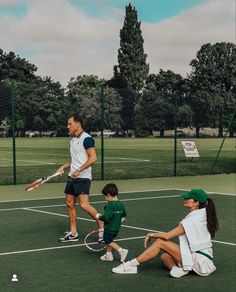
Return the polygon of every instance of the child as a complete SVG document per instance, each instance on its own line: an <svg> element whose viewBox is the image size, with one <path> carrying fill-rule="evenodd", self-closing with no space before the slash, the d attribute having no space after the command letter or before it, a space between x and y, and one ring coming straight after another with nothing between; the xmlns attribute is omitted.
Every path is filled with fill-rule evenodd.
<svg viewBox="0 0 236 292"><path fill-rule="evenodd" d="M117 236L122 222L126 220L127 213L124 204L118 200L118 189L116 185L112 183L110 183L103 188L102 192L105 197L105 200L109 202L104 208L104 214L97 213L95 218L104 222L104 241L106 245L106 253L99 258L104 261L113 261L113 257L112 250L115 249L119 253L120 257L120 262L124 262L125 259L128 253L128 250L122 248L112 240Z"/></svg>

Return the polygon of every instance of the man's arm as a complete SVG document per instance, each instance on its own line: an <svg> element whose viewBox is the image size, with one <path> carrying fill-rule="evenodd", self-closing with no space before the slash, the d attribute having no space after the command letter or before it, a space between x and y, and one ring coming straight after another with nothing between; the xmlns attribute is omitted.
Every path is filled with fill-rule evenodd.
<svg viewBox="0 0 236 292"><path fill-rule="evenodd" d="M67 162L60 167L56 172L60 172L61 176L63 174L66 169L70 167L71 161Z"/></svg>

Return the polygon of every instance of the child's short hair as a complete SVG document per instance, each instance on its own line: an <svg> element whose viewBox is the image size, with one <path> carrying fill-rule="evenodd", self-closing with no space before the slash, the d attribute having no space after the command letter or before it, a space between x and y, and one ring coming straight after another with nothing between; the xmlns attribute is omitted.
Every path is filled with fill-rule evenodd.
<svg viewBox="0 0 236 292"><path fill-rule="evenodd" d="M118 196L118 189L116 185L112 183L108 183L110 184L105 185L103 189L102 190L102 194L106 196L109 194L109 195L114 196Z"/></svg>

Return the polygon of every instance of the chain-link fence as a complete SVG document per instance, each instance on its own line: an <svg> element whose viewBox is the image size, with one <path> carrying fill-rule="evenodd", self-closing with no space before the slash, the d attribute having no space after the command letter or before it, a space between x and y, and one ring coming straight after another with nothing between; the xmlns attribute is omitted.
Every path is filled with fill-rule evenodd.
<svg viewBox="0 0 236 292"><path fill-rule="evenodd" d="M226 173L235 172L235 138L217 139L217 129L205 128L200 130L200 139L195 139L195 130L189 127L178 129L178 104L172 103L169 109L162 108L167 120L163 119L160 108L155 109L151 103L141 103L142 96L129 90L102 87L89 89L81 89L77 93L64 91L64 89L49 80L45 80L38 83L0 82L0 184L28 183L38 177L48 175L56 171L61 165L70 160L69 147L70 138L67 131L67 120L72 112L79 112L84 118L85 128L95 139L98 161L93 167L93 178L97 180L102 179L114 180L119 179L147 178L164 176L185 175L194 175L214 173ZM186 158L181 141L195 141L200 157ZM229 130L224 130L225 138ZM64 180L63 176L57 180ZM158 108L158 96L156 104Z"/></svg>

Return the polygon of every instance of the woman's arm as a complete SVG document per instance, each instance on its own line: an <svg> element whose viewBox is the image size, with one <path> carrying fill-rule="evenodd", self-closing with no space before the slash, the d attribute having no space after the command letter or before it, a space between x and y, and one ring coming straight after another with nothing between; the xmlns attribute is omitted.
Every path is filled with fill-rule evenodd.
<svg viewBox="0 0 236 292"><path fill-rule="evenodd" d="M148 233L145 238L144 243L145 248L147 247L147 243L149 242L151 238L159 238L167 241L173 238L183 234L185 233L183 226L180 224L175 228L173 229L168 232L162 232L152 233Z"/></svg>

